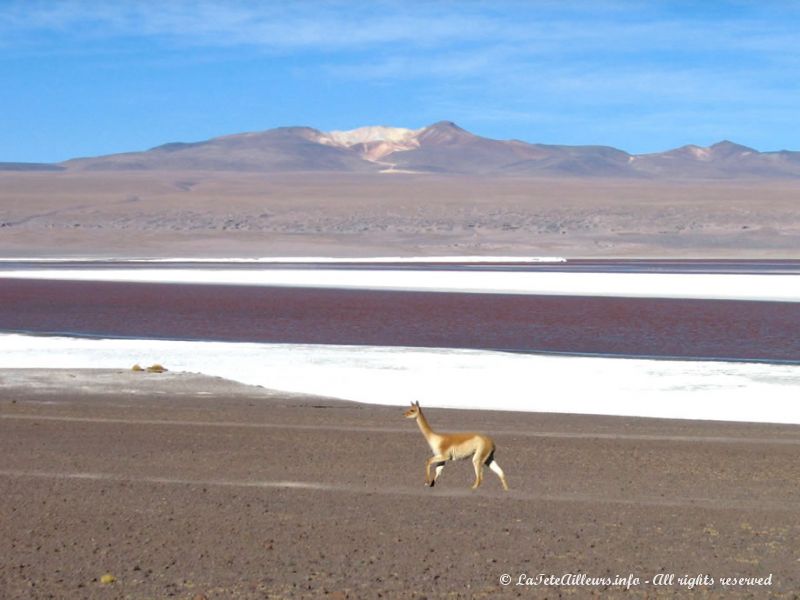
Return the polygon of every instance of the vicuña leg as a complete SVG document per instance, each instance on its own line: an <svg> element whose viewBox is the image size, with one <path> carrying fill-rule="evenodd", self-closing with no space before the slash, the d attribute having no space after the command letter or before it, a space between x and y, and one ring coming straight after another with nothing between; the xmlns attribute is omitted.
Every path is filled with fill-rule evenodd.
<svg viewBox="0 0 800 600"><path fill-rule="evenodd" d="M473 457L473 464L476 478L474 483L471 489L475 489L480 486L482 482L483 472L483 466L485 458L480 456L476 453Z"/></svg>
<svg viewBox="0 0 800 600"><path fill-rule="evenodd" d="M503 471L500 467L496 460L493 459L487 463L489 467L500 479L504 490L508 491L509 488Z"/></svg>
<svg viewBox="0 0 800 600"><path fill-rule="evenodd" d="M435 465L435 469L433 479L431 482L431 487L433 487L438 479L445 466L444 462Z"/></svg>
<svg viewBox="0 0 800 600"><path fill-rule="evenodd" d="M426 477L425 484L428 486L433 487L435 480L431 476L431 467L435 464L440 463L444 464L447 460L447 457L443 456L433 456L426 461Z"/></svg>

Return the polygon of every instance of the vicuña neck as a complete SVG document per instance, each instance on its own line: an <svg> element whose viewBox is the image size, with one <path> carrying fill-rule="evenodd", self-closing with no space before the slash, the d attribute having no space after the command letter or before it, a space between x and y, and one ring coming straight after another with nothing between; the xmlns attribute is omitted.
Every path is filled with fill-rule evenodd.
<svg viewBox="0 0 800 600"><path fill-rule="evenodd" d="M421 411L419 411L416 420L419 427L423 435L427 438L435 434L434 433L427 420Z"/></svg>

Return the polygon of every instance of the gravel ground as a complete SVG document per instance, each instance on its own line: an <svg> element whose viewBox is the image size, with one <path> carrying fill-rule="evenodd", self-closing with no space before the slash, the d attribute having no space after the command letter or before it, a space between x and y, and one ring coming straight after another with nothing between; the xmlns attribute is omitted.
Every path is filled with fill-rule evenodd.
<svg viewBox="0 0 800 600"><path fill-rule="evenodd" d="M435 410L425 411L435 430L482 430L497 441L497 455L512 489L506 494L489 471L480 490L471 492L472 469L469 463L448 464L436 489L422 486L428 449L415 424L402 418L400 408L370 406L254 388L193 374L86 371L0 370L0 598L344 598L645 597L796 597L800 584L799 461L800 427L525 413ZM723 577L770 578L769 585L730 585ZM614 585L617 575L632 585Z"/></svg>

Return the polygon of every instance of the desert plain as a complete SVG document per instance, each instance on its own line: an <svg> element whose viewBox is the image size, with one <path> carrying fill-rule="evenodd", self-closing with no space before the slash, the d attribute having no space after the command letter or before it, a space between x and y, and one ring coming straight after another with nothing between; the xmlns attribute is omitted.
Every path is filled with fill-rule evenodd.
<svg viewBox="0 0 800 600"><path fill-rule="evenodd" d="M506 493L489 470L479 490L469 490L473 475L469 463L449 463L435 489L424 487L423 465L429 451L414 422L402 418L400 407L373 406L278 392L189 373L140 373L124 370L2 370L0 380L0 596L11 598L335 598L656 597L794 598L798 589L798 454L800 427L787 426L486 411L427 410L426 415L436 430L480 430L493 436L512 489ZM631 585L516 585L520 578L569 575L639 581ZM722 577L769 580L769 585L725 585Z"/></svg>
<svg viewBox="0 0 800 600"><path fill-rule="evenodd" d="M0 171L0 254L4 257L207 257L332 256L338 257L484 255L664 258L800 258L800 183L795 179L667 180L468 175L385 173L270 173L207 171L67 171L57 172Z"/></svg>

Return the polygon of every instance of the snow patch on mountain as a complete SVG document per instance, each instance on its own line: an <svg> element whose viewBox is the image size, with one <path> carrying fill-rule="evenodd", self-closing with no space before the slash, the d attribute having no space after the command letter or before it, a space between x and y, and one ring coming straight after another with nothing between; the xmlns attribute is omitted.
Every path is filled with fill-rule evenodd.
<svg viewBox="0 0 800 600"><path fill-rule="evenodd" d="M323 144L353 149L363 158L374 162L394 152L411 150L419 147L418 136L425 128L415 130L403 128L380 126L367 126L351 130L324 132L318 141Z"/></svg>
<svg viewBox="0 0 800 600"><path fill-rule="evenodd" d="M382 142L404 143L413 140L423 129L411 130L413 129L381 126L366 126L360 128L342 131L334 131L326 132L324 138L320 141L333 145L350 146L361 143Z"/></svg>
<svg viewBox="0 0 800 600"><path fill-rule="evenodd" d="M686 147L690 154L699 160L708 160L712 157L709 148L696 146L694 145L690 145Z"/></svg>

